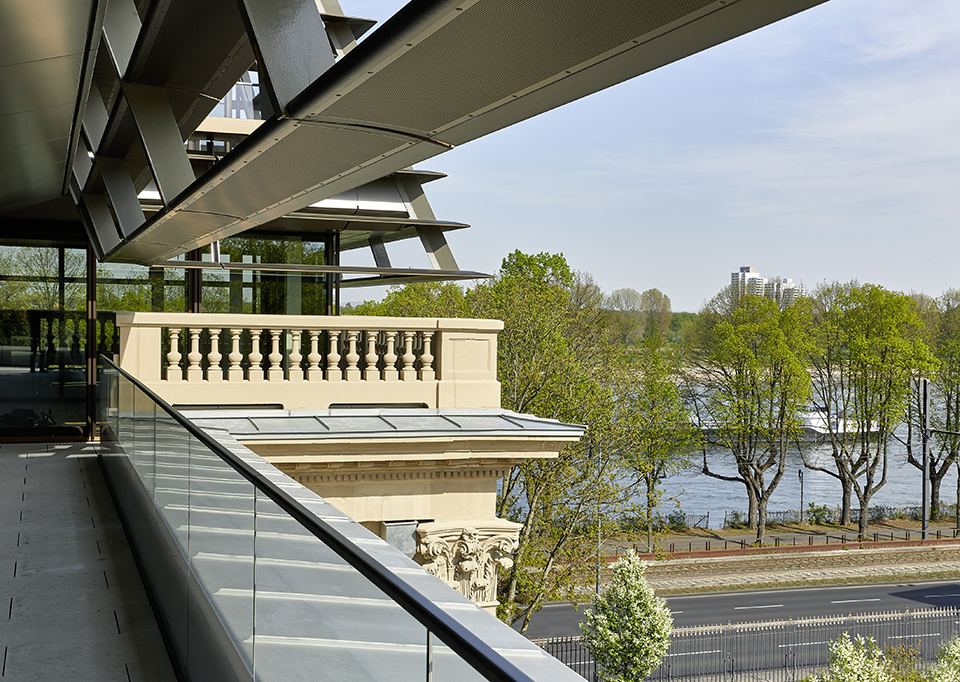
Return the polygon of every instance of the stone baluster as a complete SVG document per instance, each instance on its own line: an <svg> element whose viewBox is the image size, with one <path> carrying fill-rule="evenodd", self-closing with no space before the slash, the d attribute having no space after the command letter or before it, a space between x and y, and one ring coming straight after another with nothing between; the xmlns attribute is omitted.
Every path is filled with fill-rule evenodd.
<svg viewBox="0 0 960 682"><path fill-rule="evenodd" d="M219 348L219 338L222 330L219 328L210 328L209 331L211 347L208 358L207 380L210 382L221 382L223 379L223 372L220 364L222 357Z"/></svg>
<svg viewBox="0 0 960 682"><path fill-rule="evenodd" d="M307 377L307 381L322 381L323 377L322 371L320 365L321 355L319 351L319 339L321 332L318 330L308 330L310 341L310 350L307 358L308 362Z"/></svg>
<svg viewBox="0 0 960 682"><path fill-rule="evenodd" d="M190 344L187 356L189 363L187 370L187 382L197 382L202 381L202 369L201 365L202 355L199 349L199 338L202 331L201 327L190 327L188 330L190 338Z"/></svg>
<svg viewBox="0 0 960 682"><path fill-rule="evenodd" d="M393 331L386 331L386 350L384 356L383 381L396 381L399 377L396 367L397 356L395 350L395 343L397 332Z"/></svg>
<svg viewBox="0 0 960 682"><path fill-rule="evenodd" d="M182 356L179 350L179 344L180 328L170 328L168 331L170 339L170 350L167 354L167 375L166 380L169 382L177 382L181 381L183 377L181 368L179 364Z"/></svg>
<svg viewBox="0 0 960 682"><path fill-rule="evenodd" d="M404 381L412 381L416 380L417 374L414 368L414 364L416 357L413 351L413 344L415 332L403 332L404 344L404 352L402 357L403 365L401 372L401 379Z"/></svg>
<svg viewBox="0 0 960 682"><path fill-rule="evenodd" d="M258 329L250 329L251 341L251 351L249 355L250 366L248 372L248 379L252 382L261 382L265 378L261 364L263 357L260 351L260 338L263 330Z"/></svg>
<svg viewBox="0 0 960 682"><path fill-rule="evenodd" d="M360 372L357 366L360 356L357 351L357 343L359 332L355 330L347 330L348 347L348 351L346 356L347 364L345 371L345 377L348 382L360 380Z"/></svg>
<svg viewBox="0 0 960 682"><path fill-rule="evenodd" d="M423 331L423 350L420 358L422 365L419 374L420 381L433 381L435 378L435 371L433 367L434 356L432 354L432 345L433 331Z"/></svg>
<svg viewBox="0 0 960 682"><path fill-rule="evenodd" d="M337 331L331 330L329 333L329 342L330 346L327 358L327 368L326 375L327 381L334 382L341 381L342 377L341 371L339 365L341 358L338 347L342 331Z"/></svg>
<svg viewBox="0 0 960 682"><path fill-rule="evenodd" d="M364 380L369 381L380 381L380 372L377 367L379 358L376 347L377 338L380 333L371 329L366 332L366 341L367 351L365 356L366 366L364 373Z"/></svg>
<svg viewBox="0 0 960 682"><path fill-rule="evenodd" d="M282 381L284 377L282 362L283 358L279 345L282 329L268 329L271 336L271 351L268 356L269 366L267 375L268 381Z"/></svg>
<svg viewBox="0 0 960 682"><path fill-rule="evenodd" d="M291 350L289 356L289 364L288 377L291 382L303 382L304 374L301 364L302 359L301 348L301 342L302 330L296 329L290 329L291 343Z"/></svg>
<svg viewBox="0 0 960 682"><path fill-rule="evenodd" d="M240 343L241 335L243 330L239 328L230 328L231 342L231 351L228 357L230 363L228 371L228 382L238 382L243 380L243 370L241 364L243 356L240 350Z"/></svg>

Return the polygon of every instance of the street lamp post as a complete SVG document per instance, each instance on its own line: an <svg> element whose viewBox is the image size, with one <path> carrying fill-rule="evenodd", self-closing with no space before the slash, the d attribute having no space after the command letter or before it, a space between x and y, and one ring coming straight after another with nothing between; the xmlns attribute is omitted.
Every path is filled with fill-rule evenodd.
<svg viewBox="0 0 960 682"><path fill-rule="evenodd" d="M800 487L800 510L799 515L800 519L800 523L803 523L804 504L803 485L803 470L801 467L798 472Z"/></svg>
<svg viewBox="0 0 960 682"><path fill-rule="evenodd" d="M929 379L923 378L921 382L923 417L922 446L922 474L923 478L922 489L922 539L927 539L930 516L930 454L929 450L930 428L930 416L929 412L930 406Z"/></svg>

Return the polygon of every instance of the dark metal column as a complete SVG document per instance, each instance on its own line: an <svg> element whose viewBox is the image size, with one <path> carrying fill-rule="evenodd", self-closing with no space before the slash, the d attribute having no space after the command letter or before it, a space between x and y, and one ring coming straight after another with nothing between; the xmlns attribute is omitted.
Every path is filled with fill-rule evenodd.
<svg viewBox="0 0 960 682"><path fill-rule="evenodd" d="M185 270L185 279L186 289L185 294L186 312L191 313L202 313L202 270L191 268ZM201 261L202 259L201 249L196 249L186 253L186 260Z"/></svg>
<svg viewBox="0 0 960 682"><path fill-rule="evenodd" d="M96 293L97 284L96 267L97 262L94 251L93 246L88 244L86 252L86 350L85 354L86 366L86 422L83 434L88 441L97 436L96 428L97 410L97 316Z"/></svg>

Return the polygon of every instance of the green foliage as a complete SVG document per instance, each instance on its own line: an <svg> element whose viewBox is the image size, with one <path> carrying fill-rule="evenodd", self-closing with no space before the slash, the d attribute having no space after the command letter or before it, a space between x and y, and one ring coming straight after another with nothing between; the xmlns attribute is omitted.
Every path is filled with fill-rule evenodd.
<svg viewBox="0 0 960 682"><path fill-rule="evenodd" d="M802 413L810 395L810 377L803 358L812 350L809 307L804 299L781 310L773 299L750 295L733 297L729 289L712 300L700 314L697 329L689 350L691 395L696 407L700 423L712 431L715 442L732 452L737 468L737 476L725 476L710 470L704 452L703 473L719 479L744 484L748 496L750 528L756 528L758 540L762 540L765 532L767 502L784 474L787 448L796 441L802 427Z"/></svg>
<svg viewBox="0 0 960 682"><path fill-rule="evenodd" d="M507 409L589 426L590 439L565 447L556 459L530 459L512 468L502 483L496 514L523 524L513 565L500 582L500 616L511 622L520 617L527 625L530 617L545 601L576 598L578 585L593 577L587 575L596 542L584 542L580 534L585 527L595 528L597 511L608 518L621 516L633 493L622 485L624 469L614 417L614 393L624 366L622 349L609 344L602 293L590 277L574 274L562 254L526 254L516 251L506 257L495 277L466 290L454 284L417 284L393 288L382 302L365 302L349 312L362 315L485 318L503 320L504 328L498 337L498 378L501 384L501 405Z"/></svg>
<svg viewBox="0 0 960 682"><path fill-rule="evenodd" d="M833 517L833 511L826 505L817 505L811 502L808 506L806 513L806 517L809 523L819 525L823 525L832 521Z"/></svg>
<svg viewBox="0 0 960 682"><path fill-rule="evenodd" d="M392 286L383 301L368 301L341 311L346 314L372 316L431 317L442 317L451 318L474 317L468 307L465 291L453 282L433 283L415 283L403 286Z"/></svg>
<svg viewBox="0 0 960 682"><path fill-rule="evenodd" d="M814 386L818 402L828 409L829 442L832 446L835 470L812 466L839 479L843 490L842 522L849 523L851 492L856 493L861 508L860 533L865 533L869 517L869 500L885 483L889 463L888 450L889 435L904 421L910 397L910 378L933 371L937 363L923 339L923 323L912 300L906 295L887 291L880 286L852 283L823 285L815 294L815 313L816 345L811 357L815 377Z"/></svg>
<svg viewBox="0 0 960 682"><path fill-rule="evenodd" d="M617 397L614 416L621 439L624 456L639 477L645 490L643 511L648 547L653 552L652 541L656 512L662 497L660 486L664 479L691 465L691 455L700 443L700 434L691 420L689 411L683 401L678 383L680 358L675 350L666 348L660 334L650 334L631 357L631 363L622 383L615 388Z"/></svg>
<svg viewBox="0 0 960 682"><path fill-rule="evenodd" d="M666 602L656 596L643 577L646 565L632 550L614 564L609 588L594 599L581 626L585 642L596 663L599 679L605 682L635 682L643 679L660 664L669 647L673 619Z"/></svg>

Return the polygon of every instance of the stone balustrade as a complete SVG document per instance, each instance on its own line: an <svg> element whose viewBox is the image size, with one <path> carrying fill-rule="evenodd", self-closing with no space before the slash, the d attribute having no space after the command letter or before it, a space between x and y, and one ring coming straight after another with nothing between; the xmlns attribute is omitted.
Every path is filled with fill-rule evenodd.
<svg viewBox="0 0 960 682"><path fill-rule="evenodd" d="M117 312L116 323L120 333L119 364L170 403L181 405L281 405L287 409L322 409L339 405L421 406L429 408L499 408L499 385L496 379L496 336L503 323L492 320L339 316L301 316Z"/></svg>

